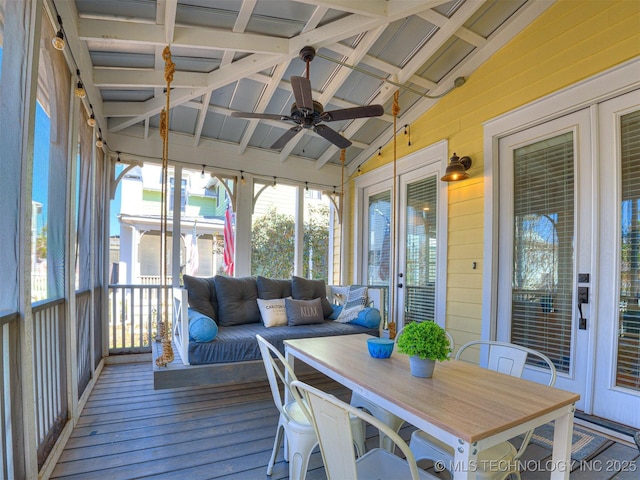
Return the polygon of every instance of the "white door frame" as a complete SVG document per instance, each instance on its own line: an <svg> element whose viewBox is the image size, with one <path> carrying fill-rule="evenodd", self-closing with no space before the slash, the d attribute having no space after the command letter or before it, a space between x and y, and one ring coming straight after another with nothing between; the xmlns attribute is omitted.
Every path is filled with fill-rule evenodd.
<svg viewBox="0 0 640 480"><path fill-rule="evenodd" d="M354 211L354 242L352 272L352 283L361 283L363 278L364 259L367 254L366 249L366 243L361 234L355 232L365 232L367 211L364 207L368 204L365 195L365 188L393 179L393 163L389 163L381 167L355 178ZM438 193L438 202L437 249L438 253L437 262L436 303L435 307L436 317L434 321L445 328L446 296L446 288L448 212L448 183L440 182ZM432 165L439 171L438 176L443 175L448 164L448 143L445 139L399 159L396 163L396 174L398 178L407 173ZM395 237L395 245L398 246L398 231L397 227L399 216L402 212L397 211L401 203L399 199L400 185L396 184L398 188L393 199L392 191L392 209L396 209L396 225L392 225L392 232ZM395 257L396 264L392 271L397 272L399 255ZM397 285L397 279L393 278L392 285Z"/></svg>
<svg viewBox="0 0 640 480"><path fill-rule="evenodd" d="M493 119L484 123L484 159L485 179L484 260L481 339L495 339L497 326L498 266L498 209L499 205L498 186L499 165L498 160L500 138L589 107L640 87L637 74L640 64L640 58L636 58L576 84ZM584 402L584 410L587 414L592 412L593 397L591 389L587 387ZM593 383L594 373L593 358L587 368L587 381ZM596 238L592 247L593 258L598 258L599 245ZM589 344L594 345L596 328L589 328ZM598 272L592 271L593 279ZM597 148L593 148L592 152L597 152ZM592 264L592 269L598 268Z"/></svg>

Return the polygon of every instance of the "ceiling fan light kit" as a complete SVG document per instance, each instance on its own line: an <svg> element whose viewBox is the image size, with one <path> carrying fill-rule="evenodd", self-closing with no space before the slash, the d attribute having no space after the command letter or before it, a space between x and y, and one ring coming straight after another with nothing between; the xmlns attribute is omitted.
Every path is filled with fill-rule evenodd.
<svg viewBox="0 0 640 480"><path fill-rule="evenodd" d="M280 150L302 129L309 129L341 149L349 147L352 142L333 129L321 122L330 122L380 116L384 114L384 106L376 104L326 111L321 103L313 99L311 84L309 77L309 66L316 53L315 49L309 45L301 49L299 56L306 64L306 77L292 76L290 80L295 101L291 106L290 115L279 115L249 112L232 112L231 116L238 118L269 119L296 123L272 144L271 149Z"/></svg>

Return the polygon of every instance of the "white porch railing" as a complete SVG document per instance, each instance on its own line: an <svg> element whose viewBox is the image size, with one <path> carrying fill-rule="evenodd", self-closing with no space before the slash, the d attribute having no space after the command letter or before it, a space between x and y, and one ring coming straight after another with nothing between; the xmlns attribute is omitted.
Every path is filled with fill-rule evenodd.
<svg viewBox="0 0 640 480"><path fill-rule="evenodd" d="M166 305L163 285L109 285L109 354L130 353L144 353L151 352L151 343L158 332L158 326L162 320L162 313L167 312L171 324L172 299L170 293L170 287L167 288Z"/></svg>

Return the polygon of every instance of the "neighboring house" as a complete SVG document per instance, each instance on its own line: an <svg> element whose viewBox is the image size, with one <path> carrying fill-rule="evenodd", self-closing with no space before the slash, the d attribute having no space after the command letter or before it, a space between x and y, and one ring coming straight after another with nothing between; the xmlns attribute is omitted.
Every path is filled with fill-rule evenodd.
<svg viewBox="0 0 640 480"><path fill-rule="evenodd" d="M135 284L146 283L159 284L161 259L160 241L161 197L161 167L154 165L146 165L142 167L135 167L125 174L121 182L121 210L118 215L120 226L120 283ZM173 196L179 194L181 217L179 273L204 276L211 276L219 272L222 267L222 252L219 244L223 241L224 215L227 204L226 192L219 179L193 171L183 171L181 187L177 194L174 184L173 169L170 168L168 212L173 217ZM173 232L172 219L168 220L168 231ZM168 272L173 270L169 263ZM169 249L173 248L170 240Z"/></svg>

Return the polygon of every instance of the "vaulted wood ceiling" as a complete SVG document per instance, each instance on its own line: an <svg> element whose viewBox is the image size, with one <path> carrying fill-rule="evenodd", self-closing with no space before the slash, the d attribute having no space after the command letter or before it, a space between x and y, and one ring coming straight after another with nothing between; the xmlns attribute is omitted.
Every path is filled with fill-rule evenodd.
<svg viewBox="0 0 640 480"><path fill-rule="evenodd" d="M171 91L170 158L188 163L239 169L260 173L287 172L295 176L314 168L319 176L336 174L340 164L340 149L310 130L304 128L280 152L269 148L293 124L281 120L233 118L229 115L234 111L289 115L293 97L290 76L305 76L305 62L298 57L302 47L313 46L318 54L310 64L310 78L314 98L330 110L382 103L385 113L381 117L331 122L330 126L353 143L346 150L346 165L350 173L393 137L392 103L394 92L399 91L400 114L397 120L398 129L411 123L438 101L436 97L452 89L457 78L469 78L478 67L554 2L542 0L205 0L48 0L47 6L53 18L60 15L70 51L88 93L87 106L90 102L110 151L145 157L160 157L159 114L166 101L162 50L169 43L176 69Z"/></svg>

